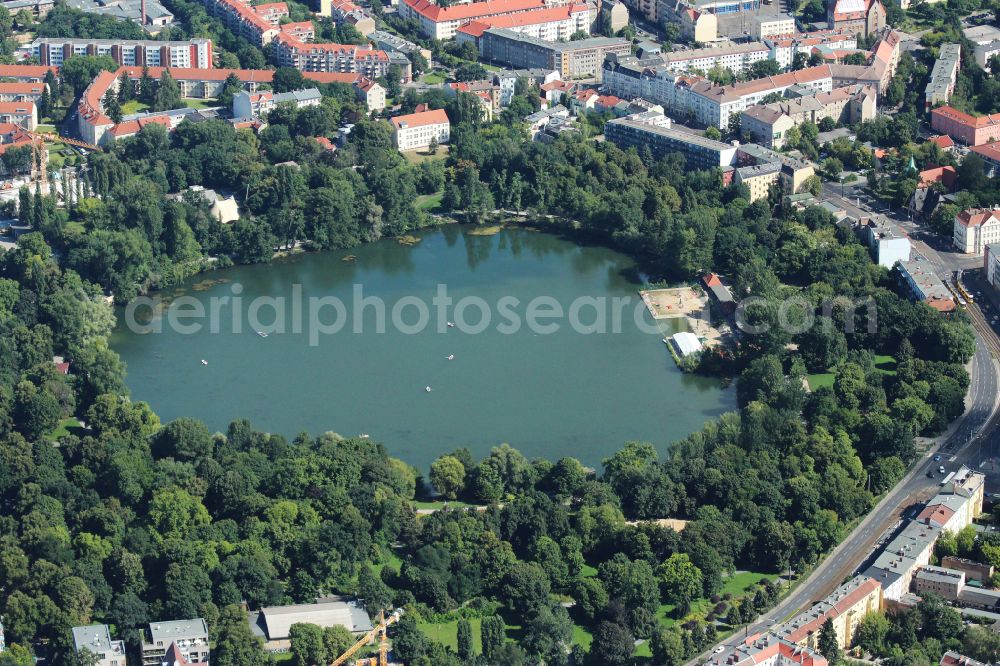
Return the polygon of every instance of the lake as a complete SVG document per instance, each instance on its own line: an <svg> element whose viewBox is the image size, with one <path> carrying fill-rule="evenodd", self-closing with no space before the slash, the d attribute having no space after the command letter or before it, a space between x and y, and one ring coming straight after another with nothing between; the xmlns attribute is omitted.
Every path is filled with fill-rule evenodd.
<svg viewBox="0 0 1000 666"><path fill-rule="evenodd" d="M504 441L531 457L575 457L594 467L629 440L651 441L661 450L735 405L735 395L715 380L681 374L661 340L663 335L636 294L642 280L631 258L606 248L583 246L550 234L517 228L490 235L469 235L470 227L450 225L418 235L422 242L407 247L391 239L342 252L302 254L267 265L234 267L201 275L162 297L170 303L163 316L150 317L151 307L141 303L133 310L138 326L126 327L124 308L111 343L126 362L132 399L147 401L165 422L182 415L200 418L214 430L224 431L232 419L248 417L256 428L293 437L304 430L314 435L329 430L345 435L366 433L424 472L436 456L466 445L478 459Z"/></svg>

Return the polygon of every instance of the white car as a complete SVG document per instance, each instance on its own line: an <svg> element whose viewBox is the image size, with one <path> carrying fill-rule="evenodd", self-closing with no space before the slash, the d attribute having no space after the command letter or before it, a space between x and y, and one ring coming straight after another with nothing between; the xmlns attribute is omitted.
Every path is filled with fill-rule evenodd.
<svg viewBox="0 0 1000 666"><path fill-rule="evenodd" d="M718 646L713 652L713 654L718 654L724 651L725 651L726 647L724 646Z"/></svg>

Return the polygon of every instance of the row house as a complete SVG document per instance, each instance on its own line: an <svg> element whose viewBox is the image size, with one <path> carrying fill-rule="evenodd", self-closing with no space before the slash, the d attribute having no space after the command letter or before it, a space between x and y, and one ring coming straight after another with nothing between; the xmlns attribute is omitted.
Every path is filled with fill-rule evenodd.
<svg viewBox="0 0 1000 666"><path fill-rule="evenodd" d="M552 7L513 14L487 17L465 24L457 30L455 37L458 43L471 42L479 49L481 36L488 28L503 28L532 37L548 41L569 41L573 34L582 32L589 34L591 27L595 20L596 8L588 4L577 4Z"/></svg>

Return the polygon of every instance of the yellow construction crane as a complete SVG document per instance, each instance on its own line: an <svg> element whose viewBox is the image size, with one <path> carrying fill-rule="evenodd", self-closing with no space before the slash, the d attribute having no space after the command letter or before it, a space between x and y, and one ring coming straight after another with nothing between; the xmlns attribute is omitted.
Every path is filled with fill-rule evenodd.
<svg viewBox="0 0 1000 666"><path fill-rule="evenodd" d="M42 187L47 186L47 161L44 154L43 145L45 141L70 145L94 151L102 151L100 147L89 143L53 134L41 133L25 131L25 134L32 139L32 146L34 163L38 165L39 177Z"/></svg>
<svg viewBox="0 0 1000 666"><path fill-rule="evenodd" d="M356 653L374 640L377 636L381 636L378 661L376 663L375 658L359 660L357 666L387 666L388 645L387 632L388 626L398 621L403 609L398 609L386 617L383 611L380 611L378 624L373 629L363 636L345 652L332 662L329 666L341 666Z"/></svg>

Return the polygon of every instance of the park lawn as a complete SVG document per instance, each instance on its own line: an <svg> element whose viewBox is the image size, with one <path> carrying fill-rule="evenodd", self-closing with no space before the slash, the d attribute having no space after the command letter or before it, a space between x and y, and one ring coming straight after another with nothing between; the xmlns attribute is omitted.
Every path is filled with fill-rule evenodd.
<svg viewBox="0 0 1000 666"><path fill-rule="evenodd" d="M273 653L274 661L278 663L290 662L293 661L294 657L293 653L290 651L287 652Z"/></svg>
<svg viewBox="0 0 1000 666"><path fill-rule="evenodd" d="M439 191L431 194L421 195L418 196L415 202L416 208L428 212L435 212L440 208L443 197L443 191Z"/></svg>
<svg viewBox="0 0 1000 666"><path fill-rule="evenodd" d="M372 569L376 575L380 575L383 569L387 567L393 570L398 574L401 569L403 561L394 552L390 552L388 557L385 562L373 564Z"/></svg>
<svg viewBox="0 0 1000 666"><path fill-rule="evenodd" d="M36 133L42 133L53 134L57 133L54 125L48 124L38 124L35 129Z"/></svg>
<svg viewBox="0 0 1000 666"><path fill-rule="evenodd" d="M424 149L409 150L401 153L407 161L412 164L417 165L425 161L440 160L446 159L448 155L448 145L439 145L435 154L431 154L428 150Z"/></svg>
<svg viewBox="0 0 1000 666"><path fill-rule="evenodd" d="M573 628L572 641L572 645L579 645L589 651L591 645L593 641L593 637L592 633L580 625L574 624Z"/></svg>
<svg viewBox="0 0 1000 666"><path fill-rule="evenodd" d="M49 439L54 441L59 439L61 437L69 435L74 430L80 429L81 424L78 419L71 417L70 418L62 419L54 430L49 435Z"/></svg>
<svg viewBox="0 0 1000 666"><path fill-rule="evenodd" d="M433 640L453 649L457 651L457 633L458 619L443 623L418 623L418 629ZM481 630L481 618L468 618L472 629L473 649L475 654L481 654L482 649Z"/></svg>
<svg viewBox="0 0 1000 666"><path fill-rule="evenodd" d="M423 76L422 82L429 85L435 85L440 84L445 82L445 77L438 73L428 73Z"/></svg>
<svg viewBox="0 0 1000 666"><path fill-rule="evenodd" d="M744 571L735 574L725 579L720 595L724 595L728 593L733 595L733 597L739 597L744 595L748 588L755 588L762 581L766 579L773 580L777 578L777 574L767 574Z"/></svg>
<svg viewBox="0 0 1000 666"><path fill-rule="evenodd" d="M826 373L816 373L807 375L807 381L811 390L813 391L826 386L833 387L835 376L834 368L828 368ZM896 372L897 361L891 356L887 355L876 355L874 359L876 370L885 375L895 376Z"/></svg>
<svg viewBox="0 0 1000 666"><path fill-rule="evenodd" d="M189 98L183 98L182 103L189 108L199 109L212 108L220 106L217 99Z"/></svg>
<svg viewBox="0 0 1000 666"><path fill-rule="evenodd" d="M133 99L121 105L122 115L130 115L147 111L150 107L146 104L136 99Z"/></svg>
<svg viewBox="0 0 1000 666"><path fill-rule="evenodd" d="M598 571L596 568L585 563L582 567L580 573L581 577L597 577Z"/></svg>

